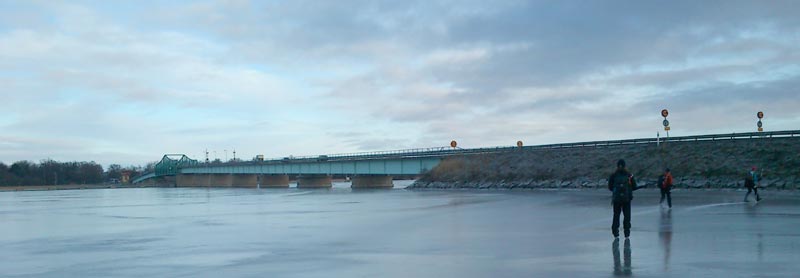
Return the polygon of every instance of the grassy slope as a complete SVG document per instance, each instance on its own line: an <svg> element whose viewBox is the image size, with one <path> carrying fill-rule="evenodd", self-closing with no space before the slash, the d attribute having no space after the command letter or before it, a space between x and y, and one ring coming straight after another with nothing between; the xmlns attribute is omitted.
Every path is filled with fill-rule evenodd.
<svg viewBox="0 0 800 278"><path fill-rule="evenodd" d="M626 160L629 168L639 180L652 183L666 166L671 168L679 186L716 186L732 187L738 184L751 166L756 166L763 170L765 186L794 186L800 175L800 138L774 138L776 139L707 141L695 142L674 142L658 147L654 145L638 146L622 146L602 148L589 148L523 151L519 150L505 153L462 156L448 158L421 178L417 186L435 182L454 184L469 182L514 184L549 184L558 183L557 187L566 180L571 184L601 184L614 169L616 161L621 158Z"/></svg>

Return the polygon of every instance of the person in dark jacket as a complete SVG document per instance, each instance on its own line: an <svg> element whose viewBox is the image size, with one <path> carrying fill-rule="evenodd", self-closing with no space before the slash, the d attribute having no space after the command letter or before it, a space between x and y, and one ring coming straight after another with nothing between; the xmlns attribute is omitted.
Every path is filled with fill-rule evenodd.
<svg viewBox="0 0 800 278"><path fill-rule="evenodd" d="M669 168L666 168L664 173L659 179L658 185L660 189L661 195L660 204L664 202L665 197L666 197L669 209L671 206L671 192L670 192L673 182L673 178Z"/></svg>
<svg viewBox="0 0 800 278"><path fill-rule="evenodd" d="M624 234L627 239L630 235L631 221L631 201L633 198L632 192L643 187L637 186L634 177L626 168L626 162L621 158L617 163L617 170L609 177L608 186L609 190L612 191L613 217L611 230L614 237L619 237L619 217L621 212L624 216L623 224Z"/></svg>

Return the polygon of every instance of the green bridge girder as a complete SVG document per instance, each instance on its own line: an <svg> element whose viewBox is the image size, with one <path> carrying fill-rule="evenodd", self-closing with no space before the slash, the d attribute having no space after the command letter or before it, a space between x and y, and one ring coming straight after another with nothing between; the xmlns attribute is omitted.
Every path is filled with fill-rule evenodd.
<svg viewBox="0 0 800 278"><path fill-rule="evenodd" d="M193 166L198 164L198 161L190 158L185 155L181 154L165 154L162 158L154 167L154 176L168 176L175 175L179 173L181 168Z"/></svg>

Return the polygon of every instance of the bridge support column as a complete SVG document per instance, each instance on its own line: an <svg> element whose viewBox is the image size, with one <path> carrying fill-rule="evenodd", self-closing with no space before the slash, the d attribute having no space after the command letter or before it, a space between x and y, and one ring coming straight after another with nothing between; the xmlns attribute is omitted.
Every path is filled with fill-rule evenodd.
<svg viewBox="0 0 800 278"><path fill-rule="evenodd" d="M210 182L209 186L214 187L230 187L232 186L233 178L232 174L211 174Z"/></svg>
<svg viewBox="0 0 800 278"><path fill-rule="evenodd" d="M392 177L387 175L360 175L352 178L351 188L356 189L372 189L376 188L387 189L393 188Z"/></svg>
<svg viewBox="0 0 800 278"><path fill-rule="evenodd" d="M192 184L188 186L198 187L211 187L212 175L206 174L195 174L193 175Z"/></svg>
<svg viewBox="0 0 800 278"><path fill-rule="evenodd" d="M178 174L176 177L176 186L179 187L186 187L197 186L197 175L189 174Z"/></svg>
<svg viewBox="0 0 800 278"><path fill-rule="evenodd" d="M158 177L153 179L154 183L154 186L165 187L175 187L177 183L177 177L175 176L161 176L163 177Z"/></svg>
<svg viewBox="0 0 800 278"><path fill-rule="evenodd" d="M289 187L289 176L285 174L281 175L260 175L260 179L259 183L261 188L285 188Z"/></svg>
<svg viewBox="0 0 800 278"><path fill-rule="evenodd" d="M156 185L155 180L157 178L150 178L148 179L143 181L139 183L140 185L145 186L151 187Z"/></svg>
<svg viewBox="0 0 800 278"><path fill-rule="evenodd" d="M258 175L252 174L236 174L232 175L232 186L235 187L242 187L253 188L257 187L258 183Z"/></svg>
<svg viewBox="0 0 800 278"><path fill-rule="evenodd" d="M298 177L297 188L332 188L332 180L330 175L303 175Z"/></svg>
<svg viewBox="0 0 800 278"><path fill-rule="evenodd" d="M189 185L187 186L200 186L201 184L201 178L202 176L197 174L193 174L191 175L187 175L192 178L189 181ZM180 184L177 185L180 186Z"/></svg>

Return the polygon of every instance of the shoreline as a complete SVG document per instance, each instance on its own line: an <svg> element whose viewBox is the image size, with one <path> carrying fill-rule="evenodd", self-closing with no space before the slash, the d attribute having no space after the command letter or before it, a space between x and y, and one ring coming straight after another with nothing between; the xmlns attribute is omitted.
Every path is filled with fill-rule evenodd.
<svg viewBox="0 0 800 278"><path fill-rule="evenodd" d="M407 187L402 190L419 191L467 191L490 192L528 192L541 191L556 192L561 191L565 192L584 191L588 192L595 191L607 191L607 189L601 188L547 188L545 187L539 188L465 188L461 187L447 188L415 188ZM747 188L673 188L670 192L746 192ZM762 192L793 194L800 195L800 190L790 189L768 188L758 187L759 193ZM647 192L661 192L656 188L649 187L636 190L636 192L644 191Z"/></svg>
<svg viewBox="0 0 800 278"><path fill-rule="evenodd" d="M545 191L553 192L560 191L570 192L571 191L606 191L607 189L603 187L498 187L484 187L480 188L452 186L454 187L409 187L394 188L398 190L421 191L469 191L492 192L522 192ZM56 186L50 185L48 186L0 186L0 193L7 192L30 191L47 191L70 190L114 189L147 188L173 188L175 187L155 186L123 185L60 185ZM747 192L746 188L730 187L701 187L697 188L687 187L674 188L670 191L675 192L690 192L694 191L707 192ZM759 187L760 192L778 193L792 195L800 195L800 191L795 188ZM658 192L658 188L649 186L638 190ZM227 187L221 186L209 188L233 188L242 189L242 187ZM181 187L184 188L198 188L196 187Z"/></svg>
<svg viewBox="0 0 800 278"><path fill-rule="evenodd" d="M111 184L94 184L90 185L84 184L80 184L76 185L40 185L18 186L0 186L0 192L28 191L40 191L63 190L71 190L94 189L117 189L134 188L138 188L161 187L159 186L131 185Z"/></svg>
<svg viewBox="0 0 800 278"><path fill-rule="evenodd" d="M608 181L601 179L594 181L587 178L582 179L566 180L553 180L535 181L531 180L523 181L507 181L503 180L499 181L417 181L407 187L407 189L468 189L491 190L540 189L605 189ZM676 183L673 185L672 190L682 189L697 190L707 189L710 190L732 190L745 189L743 181L736 179L724 179L720 178L710 179L688 177L678 179ZM773 178L769 179L765 179L758 188L759 190L780 191L800 191L799 183L793 178ZM648 189L657 189L655 179L642 179L638 183Z"/></svg>
<svg viewBox="0 0 800 278"><path fill-rule="evenodd" d="M760 189L777 190L800 190L800 173L796 170L800 165L800 158L794 150L800 149L800 137L787 138L773 138L766 141L745 140L681 142L673 142L668 145L643 145L531 150L520 149L515 151L447 157L417 180L409 189L426 188L452 189L457 188L488 189L575 188L606 188L609 175L615 171L618 158L624 158L638 184L654 188L659 176L663 174L664 168L670 168L674 179L674 189L739 189L744 188L744 179L752 167L757 167L760 178Z"/></svg>

